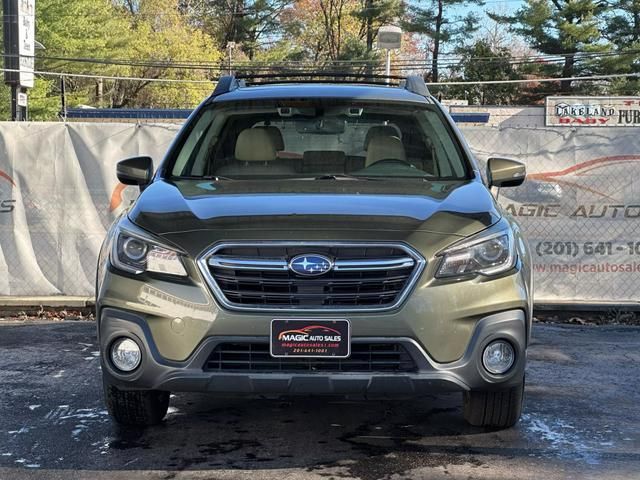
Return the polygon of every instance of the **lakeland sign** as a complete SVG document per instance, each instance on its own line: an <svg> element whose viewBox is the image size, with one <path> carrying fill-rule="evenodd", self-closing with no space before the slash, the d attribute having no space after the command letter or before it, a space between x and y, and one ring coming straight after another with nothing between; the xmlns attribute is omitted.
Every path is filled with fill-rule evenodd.
<svg viewBox="0 0 640 480"><path fill-rule="evenodd" d="M572 126L607 127L629 127L640 126L640 97L547 97L545 105L545 126Z"/></svg>

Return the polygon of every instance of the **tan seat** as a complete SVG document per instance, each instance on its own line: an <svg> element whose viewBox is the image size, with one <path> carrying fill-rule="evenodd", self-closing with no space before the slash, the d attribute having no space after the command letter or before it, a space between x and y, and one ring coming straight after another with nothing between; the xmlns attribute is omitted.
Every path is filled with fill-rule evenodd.
<svg viewBox="0 0 640 480"><path fill-rule="evenodd" d="M381 160L392 159L406 161L406 153L401 140L395 136L376 136L371 138L368 146L365 167L367 167Z"/></svg>
<svg viewBox="0 0 640 480"><path fill-rule="evenodd" d="M283 151L285 147L284 146L284 142L282 134L279 128L271 125L262 126L254 127L255 128L266 130L272 138L276 151Z"/></svg>
<svg viewBox="0 0 640 480"><path fill-rule="evenodd" d="M216 170L216 174L223 176L246 175L291 175L296 172L288 165L277 159L277 146L274 140L274 134L265 128L251 128L241 131L236 140L235 153L235 161L221 167Z"/></svg>
<svg viewBox="0 0 640 480"><path fill-rule="evenodd" d="M277 151L272 135L267 129L259 128L252 128L241 131L236 140L235 153L236 160L244 162L268 162L276 159Z"/></svg>
<svg viewBox="0 0 640 480"><path fill-rule="evenodd" d="M402 138L400 131L396 126L390 125L374 125L368 129L365 138L363 148L365 151L368 149L371 139L377 137L395 137Z"/></svg>

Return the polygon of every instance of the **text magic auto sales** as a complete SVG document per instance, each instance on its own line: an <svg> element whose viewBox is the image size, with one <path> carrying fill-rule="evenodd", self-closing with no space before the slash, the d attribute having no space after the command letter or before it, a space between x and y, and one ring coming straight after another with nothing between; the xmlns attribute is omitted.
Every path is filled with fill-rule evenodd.
<svg viewBox="0 0 640 480"><path fill-rule="evenodd" d="M341 335L327 335L323 334L319 335L314 335L298 333L283 334L280 338L283 347L302 347L309 348L315 347L334 348L338 347L341 340ZM311 343L316 342L318 343Z"/></svg>

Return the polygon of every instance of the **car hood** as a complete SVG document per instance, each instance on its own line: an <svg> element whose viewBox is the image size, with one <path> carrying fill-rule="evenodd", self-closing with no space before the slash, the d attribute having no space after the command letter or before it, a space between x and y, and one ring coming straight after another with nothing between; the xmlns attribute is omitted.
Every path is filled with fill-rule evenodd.
<svg viewBox="0 0 640 480"><path fill-rule="evenodd" d="M180 232L213 231L238 238L238 231L315 231L321 239L327 231L399 231L406 234L420 231L465 237L484 229L498 221L500 216L493 198L483 184L475 180L462 181L432 182L412 179L406 180L355 181L351 180L225 181L220 182L188 180L172 181L156 181L145 189L129 212L129 219L139 226L155 234L175 239Z"/></svg>

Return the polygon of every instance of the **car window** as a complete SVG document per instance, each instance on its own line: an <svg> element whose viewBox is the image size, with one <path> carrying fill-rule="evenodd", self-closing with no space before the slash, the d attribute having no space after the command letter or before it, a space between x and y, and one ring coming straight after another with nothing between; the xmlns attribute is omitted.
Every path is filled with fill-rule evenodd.
<svg viewBox="0 0 640 480"><path fill-rule="evenodd" d="M212 105L204 109L180 147L171 170L172 175L178 177L216 176L234 179L293 178L338 175L385 178L419 177L445 179L461 179L467 176L468 168L459 146L444 118L434 105L424 106L318 100L319 101L259 102Z"/></svg>

